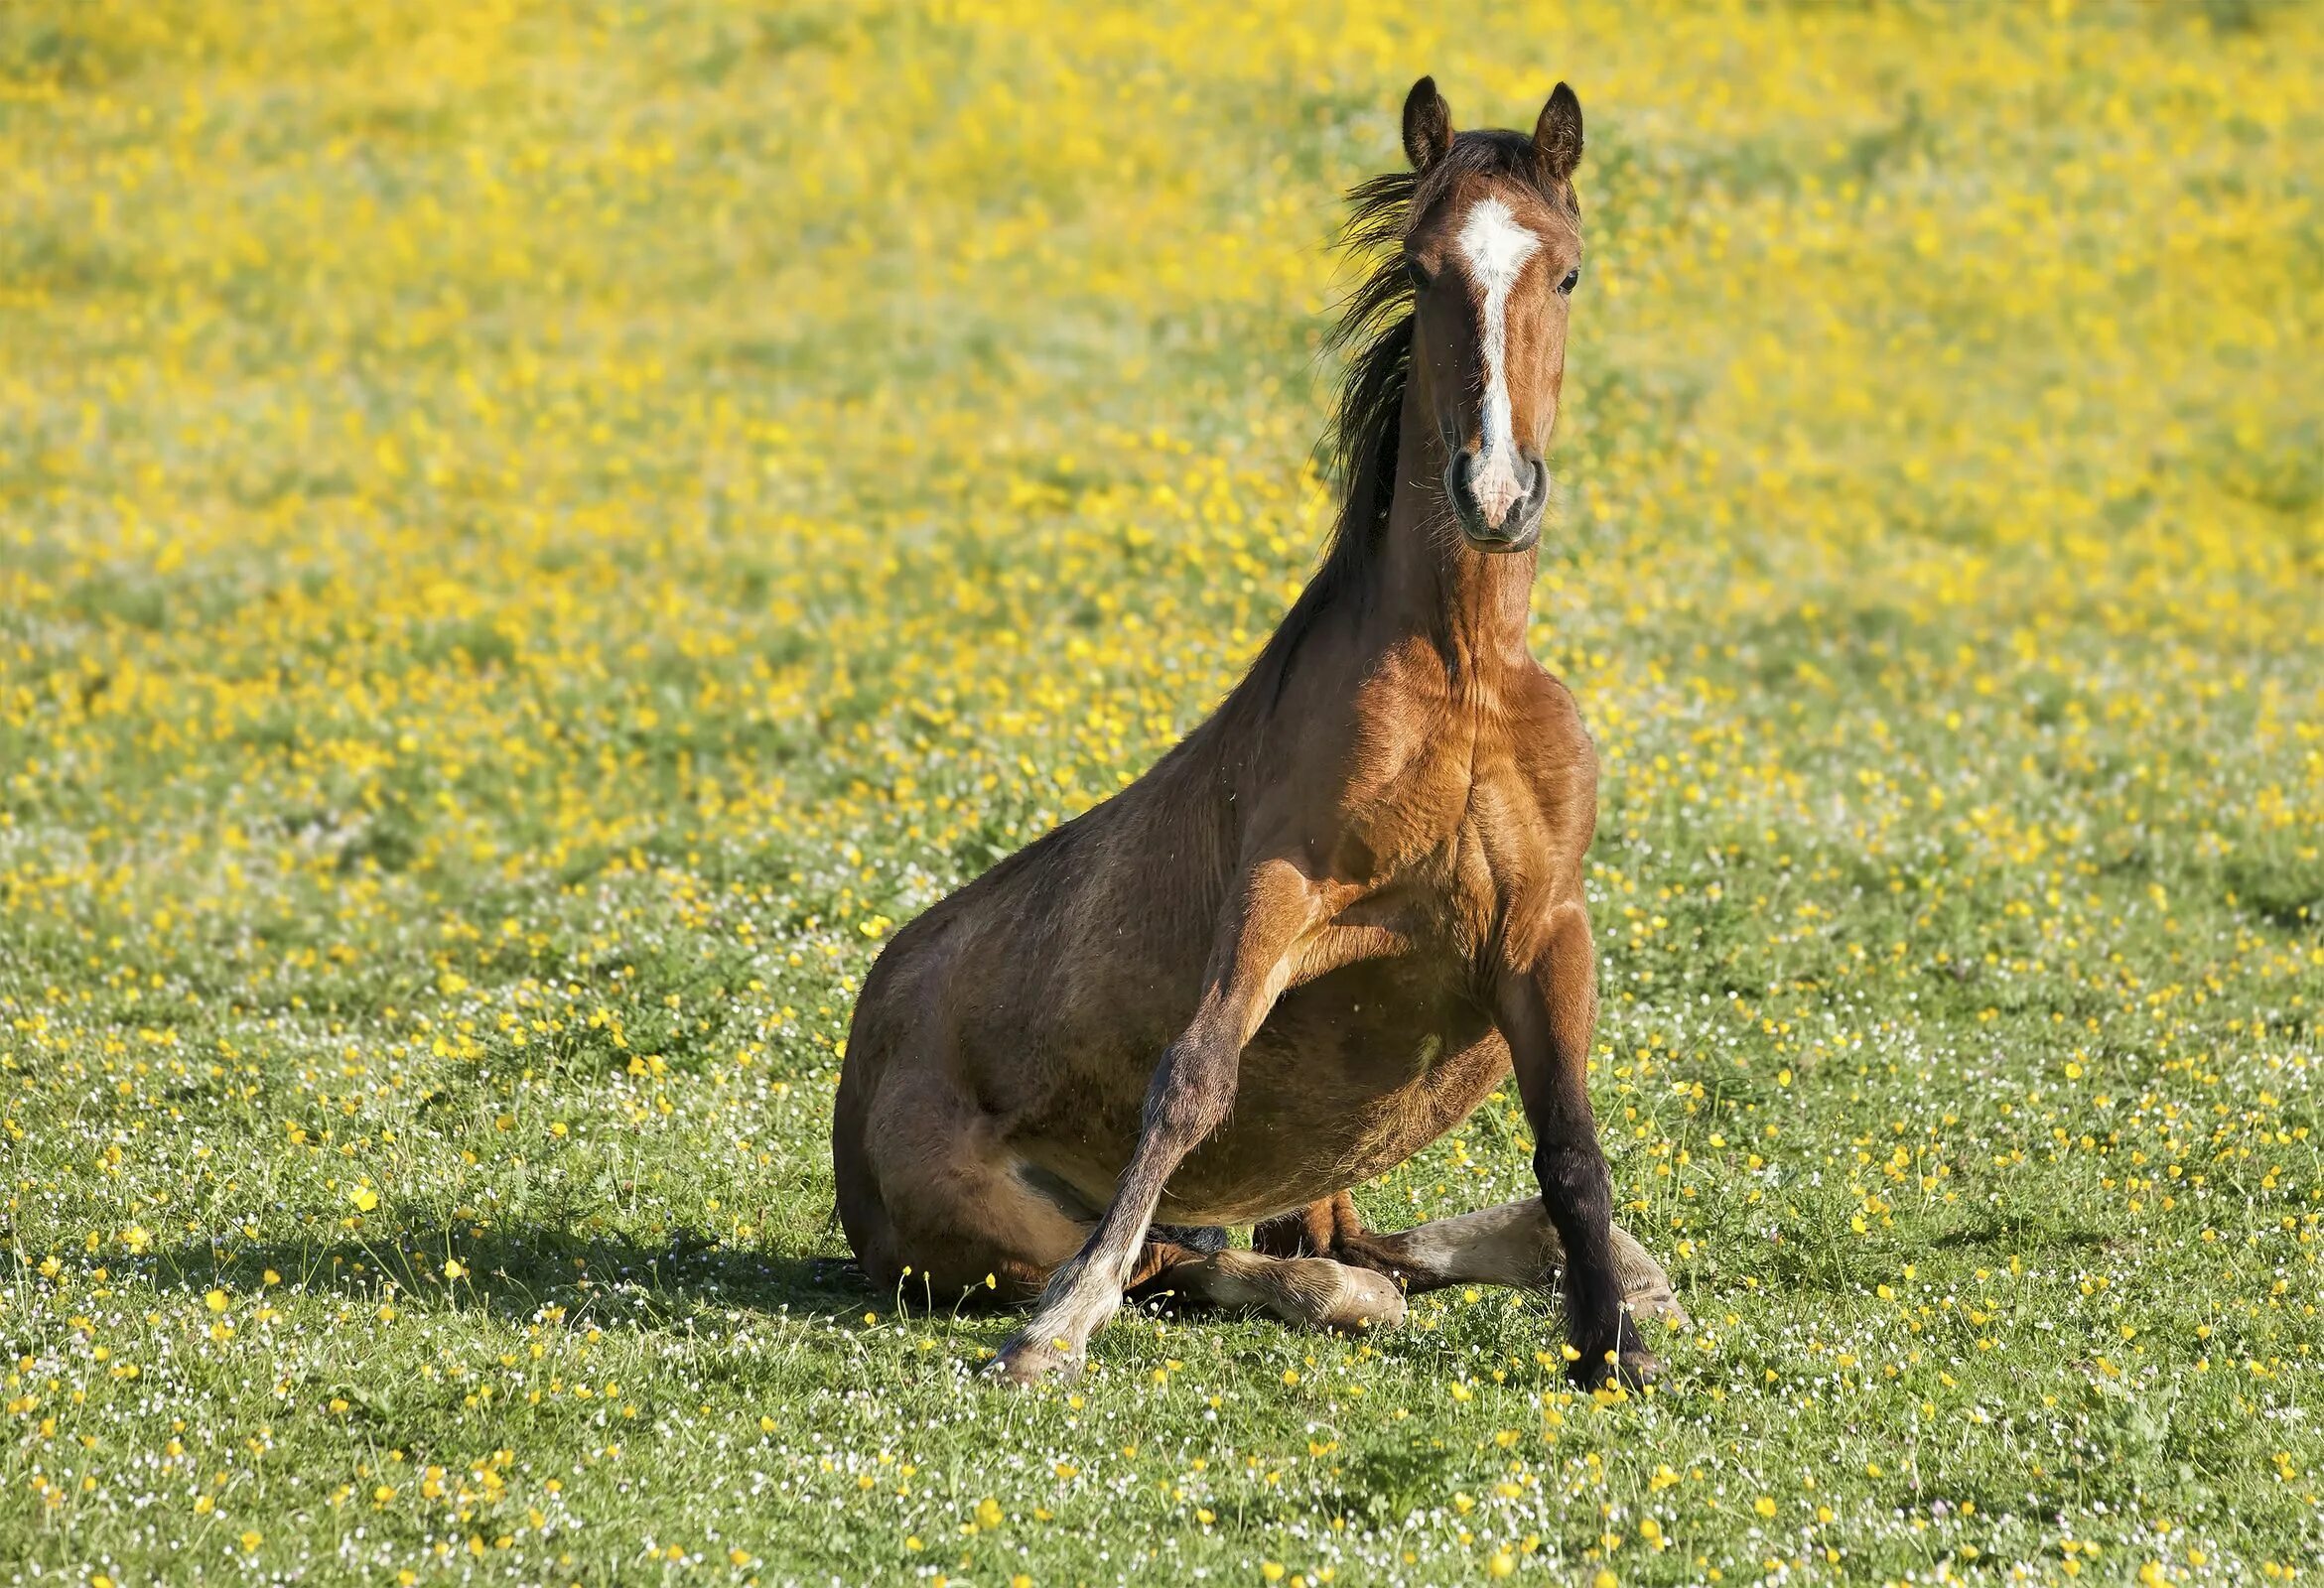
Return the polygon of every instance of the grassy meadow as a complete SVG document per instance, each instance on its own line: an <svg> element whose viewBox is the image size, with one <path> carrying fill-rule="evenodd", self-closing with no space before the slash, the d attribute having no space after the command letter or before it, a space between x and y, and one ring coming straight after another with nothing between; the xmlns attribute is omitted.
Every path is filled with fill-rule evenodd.
<svg viewBox="0 0 2324 1588"><path fill-rule="evenodd" d="M0 41L0 1583L1210 1583L2275 1582L2324 1572L2324 9L2312 4L1503 6L478 0L468 5L12 0ZM1647 1395L1570 1393L1540 1297L1455 1290L1362 1341L1217 1317L1123 1315L1072 1390L1011 1397L977 1381L1008 1317L906 1315L851 1278L831 1212L826 1121L854 989L897 922L1146 766L1219 698L1305 577L1330 509L1318 463L1340 191L1397 159L1396 107L1426 69L1467 123L1527 125L1561 74L1585 104L1587 243L1533 642L1579 697L1605 768L1592 882L1606 1004L1593 1080L1621 1217L1668 1264L1695 1319ZM1532 1189L1513 1093L1358 1200L1391 1227Z"/></svg>

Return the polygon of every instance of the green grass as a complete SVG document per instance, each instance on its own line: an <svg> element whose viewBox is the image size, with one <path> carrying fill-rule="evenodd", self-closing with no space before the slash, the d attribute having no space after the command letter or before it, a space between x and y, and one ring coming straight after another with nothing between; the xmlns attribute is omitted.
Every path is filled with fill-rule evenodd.
<svg viewBox="0 0 2324 1588"><path fill-rule="evenodd" d="M2277 1581L2320 1554L2318 1000L2324 997L2324 558L2315 368L2324 363L2316 9L1781 8L1542 17L808 6L752 18L703 3L347 11L172 2L0 17L0 905L2 1578L50 1581L1453 1582L1509 1570L1532 1581ZM1119 1317L1074 1390L1011 1397L978 1379L1010 1316L905 1314L849 1273L824 1142L852 992L891 926L1149 762L1207 710L1277 617L1313 555L1335 193L1393 157L1393 105L1425 68L1469 121L1524 122L1560 72L1588 107L1588 246L1534 642L1580 696L1606 770L1590 891L1605 973L1595 1096L1624 1221L1667 1262L1696 1321L1645 1397L1570 1393L1542 1297L1453 1291L1360 1342L1208 1315ZM1384 1228L1529 1193L1511 1096L1357 1198Z"/></svg>

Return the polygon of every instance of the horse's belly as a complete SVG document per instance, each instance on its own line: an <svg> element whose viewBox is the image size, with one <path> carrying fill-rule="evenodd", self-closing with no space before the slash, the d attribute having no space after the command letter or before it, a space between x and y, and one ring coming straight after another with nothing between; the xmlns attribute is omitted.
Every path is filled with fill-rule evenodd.
<svg viewBox="0 0 2324 1588"><path fill-rule="evenodd" d="M1244 1052L1233 1110L1226 1124L1178 1168L1165 1191L1159 1216L1166 1222L1240 1224L1300 1207L1389 1171L1458 1123L1503 1079L1508 1069L1507 1047L1480 1008L1451 985L1435 985L1411 970L1373 964L1335 973L1289 994Z"/></svg>

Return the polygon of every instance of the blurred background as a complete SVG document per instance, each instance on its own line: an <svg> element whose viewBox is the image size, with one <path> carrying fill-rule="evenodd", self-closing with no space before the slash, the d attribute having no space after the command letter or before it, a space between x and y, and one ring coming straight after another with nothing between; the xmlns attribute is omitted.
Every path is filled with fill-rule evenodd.
<svg viewBox="0 0 2324 1588"><path fill-rule="evenodd" d="M925 738L1003 804L1061 809L1108 788L1203 709L1304 574L1321 504L1302 470L1330 382L1312 354L1335 301L1338 191L1392 159L1399 92L1435 71L1462 123L1528 124L1555 75L1572 76L1589 112L1589 258L1542 640L1597 696L1657 713L1672 671L1735 680L1729 643L1843 672L1901 728L1935 695L2130 695L2196 733L2216 687L2248 718L2311 701L2315 678L2244 679L2271 641L2302 654L2317 562L2317 198L2305 157L2311 9L2155 7L1557 9L951 7L12 6L8 28L5 432L13 809L85 829L107 789L142 841L207 846L227 825L284 821L396 863L517 876L628 849L759 841L775 823L883 823ZM2254 761L2217 780L2212 828L2250 818L2265 777ZM1876 646L1924 651L1909 688L1881 686ZM1023 725L957 735L934 696Z"/></svg>
<svg viewBox="0 0 2324 1588"><path fill-rule="evenodd" d="M233 824L289 820L407 867L517 876L626 850L764 842L778 822L867 839L899 823L894 781L969 778L988 808L1062 810L1111 787L1204 709L1304 575L1323 503L1305 463L1329 383L1313 352L1345 276L1330 249L1342 188L1392 159L1401 88L1432 69L1463 124L1527 124L1558 74L1576 81L1589 116L1589 249L1540 643L1596 700L1609 755L1629 755L1632 713L1702 717L1694 782L1777 803L1801 736L1749 731L1797 704L1915 739L1878 770L1925 777L1911 753L2014 762L2013 734L2069 755L2123 701L2143 743L2211 744L2205 832L2266 847L2318 799L2314 763L2288 729L2317 683L2302 667L2320 534L2313 10L2302 7L1707 7L1641 20L1609 10L952 6L11 7L2 253L12 803L25 834L87 826L109 788L113 835L202 851ZM1919 731L1940 695L1978 715L1982 745Z"/></svg>
<svg viewBox="0 0 2324 1588"><path fill-rule="evenodd" d="M2313 1395L2316 1000L2324 993L2324 657L2315 640L2324 548L2324 15L2308 4L1499 6L554 3L14 3L0 11L0 998L25 1396L73 1375L92 1445L68 1450L26 1405L0 1515L60 1565L161 1550L182 1523L229 1562L426 1568L483 1524L384 1473L384 1449L517 1452L469 1503L506 1521L521 1575L557 1570L559 1525L724 1570L932 1568L983 1496L1064 1517L1019 1563L1042 1581L1095 1571L1110 1517L1187 1529L1183 1564L1372 1572L1759 1569L1764 1556L1852 1572L1976 1558L2074 1563L2077 1534L2192 1574L2294 1559L2315 1553ZM873 1382L915 1417L951 1416L974 1344L850 1332L821 1132L854 986L894 923L1149 765L1232 681L1302 582L1329 515L1319 341L1351 271L1331 247L1344 189L1398 161L1395 112L1425 70L1465 125L1529 125L1560 76L1584 104L1586 240L1534 646L1577 691L1607 771L1592 886L1608 978L1599 1100L1625 1207L1714 1336L1680 1371L1703 1420L1636 1408L1594 1469L1628 1548L1524 1485L1500 1495L1456 1385L1534 1357L1539 1318L1453 1302L1374 1387L1421 1421L1357 1420L1297 1341L1260 1327L1103 1343L1136 1377L1311 1381L1191 1432L1292 1463L1214 1530L1224 1491L1092 1448L1064 1466L948 1434L905 1456L950 1476L894 1493ZM521 1401L538 1340L613 1361L657 1471L605 1475L595 1404L512 1422L432 1375L457 1361ZM1493 1110L1365 1200L1393 1224L1528 1191L1515 1115ZM1838 1463L1840 1517L1753 1543L1764 1513L1667 1507L1655 1462L1798 1505L1800 1449ZM1923 1364L1920 1348L1998 1272L2021 1285ZM143 1381L107 1376L68 1321L93 1310ZM1098 1439L1051 1406L1025 1425L1034 1455ZM1892 1447L1915 1416L1945 1430L1901 1488ZM731 1423L771 1487L759 1499L704 1429ZM179 1505L218 1472L246 1521ZM2225 1387L2204 1328L2264 1377ZM343 1481L369 1519L303 1510ZM735 1376L672 1344L682 1317ZM158 1495L160 1531L107 1521Z"/></svg>

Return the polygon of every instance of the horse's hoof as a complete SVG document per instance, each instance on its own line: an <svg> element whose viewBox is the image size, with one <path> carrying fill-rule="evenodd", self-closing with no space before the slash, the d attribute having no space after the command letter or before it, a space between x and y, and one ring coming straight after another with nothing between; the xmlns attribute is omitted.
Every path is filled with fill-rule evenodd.
<svg viewBox="0 0 2324 1588"><path fill-rule="evenodd" d="M1406 1318L1407 1300L1399 1286L1385 1275L1372 1270L1343 1266L1337 1295L1319 1320L1323 1327L1342 1332L1383 1329L1396 1326Z"/></svg>
<svg viewBox="0 0 2324 1588"><path fill-rule="evenodd" d="M1043 1384L1066 1383L1078 1378L1085 1360L1077 1355L1069 1355L1050 1342L1030 1340L1020 1335L1009 1342L985 1372L997 1383L1015 1389L1030 1389Z"/></svg>

